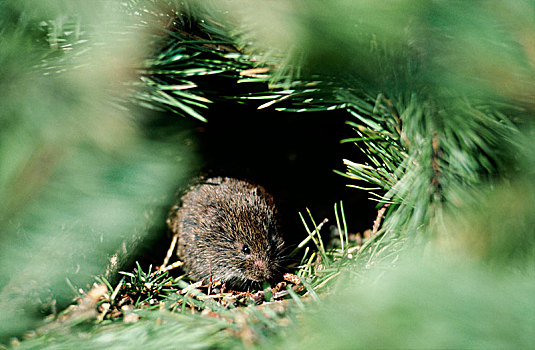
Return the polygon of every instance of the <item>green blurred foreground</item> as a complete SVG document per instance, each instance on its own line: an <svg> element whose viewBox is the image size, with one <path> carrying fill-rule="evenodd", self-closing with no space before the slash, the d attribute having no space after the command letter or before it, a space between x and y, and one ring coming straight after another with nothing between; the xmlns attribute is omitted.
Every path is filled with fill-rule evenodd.
<svg viewBox="0 0 535 350"><path fill-rule="evenodd" d="M93 282L93 276L104 272L112 254L118 251L124 241L131 245L144 236L167 209L161 207L173 195L179 181L187 169L189 155L174 142L166 140L149 140L139 128L139 118L126 110L118 108L111 102L126 95L124 84L137 79L133 67L141 66L147 49L138 44L146 33L129 27L133 19L105 2L63 1L0 1L0 8L0 161L0 307L3 311L0 320L0 338L4 341L11 335L31 328L44 316L39 313L42 304L50 306L52 296L64 302L72 299L74 292L70 286L85 286ZM41 67L44 57L53 60L53 55L63 53L48 44L49 36L69 32L71 42L63 42L64 37L59 37L59 45L68 45L74 52L58 66L47 69ZM89 38L90 43L78 42Z"/></svg>
<svg viewBox="0 0 535 350"><path fill-rule="evenodd" d="M340 0L330 3L312 1L267 1L250 4L240 1L226 3L221 13L240 30L235 41L248 41L245 47L278 64L287 85L297 86L321 72L339 90L333 105L349 104L348 110L367 126L353 124L377 162L347 170L350 178L367 180L392 202L380 233L361 251L343 248L336 263L320 252L300 270L311 284L307 297L290 299L281 313L253 307L215 311L222 317L157 310L133 310L142 317L135 323L85 321L78 324L67 324L22 342L19 348L229 348L254 346L274 348L535 348L535 142L533 127L535 84L535 1L500 2L414 1L381 2ZM0 1L0 311L0 344L39 326L58 300L63 303L76 295L74 289L92 284L93 276L103 274L111 256L124 246L133 247L155 226L161 225L167 204L195 156L178 140L148 138L142 124L146 115L116 104L133 93L124 87L139 81L134 68L143 66L151 51L144 44L151 32L121 6L143 5L144 1ZM369 109L360 105L381 93L395 104L384 109L379 98ZM164 1L180 8L196 2ZM399 116L403 125L391 123Z"/></svg>

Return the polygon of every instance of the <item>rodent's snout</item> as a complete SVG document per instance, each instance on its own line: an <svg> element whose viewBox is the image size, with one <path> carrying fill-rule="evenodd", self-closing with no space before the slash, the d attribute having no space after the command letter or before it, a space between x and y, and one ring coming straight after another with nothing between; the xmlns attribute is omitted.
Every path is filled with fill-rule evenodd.
<svg viewBox="0 0 535 350"><path fill-rule="evenodd" d="M267 262L262 259L258 258L253 261L253 264L250 279L259 282L263 281L270 280L273 276L272 270L269 267Z"/></svg>
<svg viewBox="0 0 535 350"><path fill-rule="evenodd" d="M266 269L264 262L260 259L256 259L253 264L255 268L261 271L267 270Z"/></svg>

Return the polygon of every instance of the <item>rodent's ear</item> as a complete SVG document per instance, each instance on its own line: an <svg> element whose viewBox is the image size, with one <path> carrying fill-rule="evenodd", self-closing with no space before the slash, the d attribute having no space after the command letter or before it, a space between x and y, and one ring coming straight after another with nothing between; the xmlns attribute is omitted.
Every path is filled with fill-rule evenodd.
<svg viewBox="0 0 535 350"><path fill-rule="evenodd" d="M251 188L249 192L250 192L250 194L254 195L258 195L258 187L255 187Z"/></svg>

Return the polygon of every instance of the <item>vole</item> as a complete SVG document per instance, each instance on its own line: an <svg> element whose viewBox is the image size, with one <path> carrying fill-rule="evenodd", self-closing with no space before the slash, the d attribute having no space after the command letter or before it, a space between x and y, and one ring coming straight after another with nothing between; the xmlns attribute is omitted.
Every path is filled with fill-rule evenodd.
<svg viewBox="0 0 535 350"><path fill-rule="evenodd" d="M200 183L193 186L182 196L178 204L174 206L170 213L168 224L171 231L178 234L177 255L183 261L185 270L194 278L206 282L220 280L228 286L241 289L251 288L265 281L271 281L277 277L282 267L283 251L285 244L281 232L277 209L272 196L262 187L243 180L224 177L207 178Z"/></svg>

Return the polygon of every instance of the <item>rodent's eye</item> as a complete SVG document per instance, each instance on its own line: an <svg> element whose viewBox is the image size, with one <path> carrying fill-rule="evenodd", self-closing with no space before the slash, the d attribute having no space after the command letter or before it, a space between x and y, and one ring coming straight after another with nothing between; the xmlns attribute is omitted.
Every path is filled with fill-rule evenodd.
<svg viewBox="0 0 535 350"><path fill-rule="evenodd" d="M249 255L251 252L249 247L245 244L244 244L241 250L242 253L246 255Z"/></svg>

